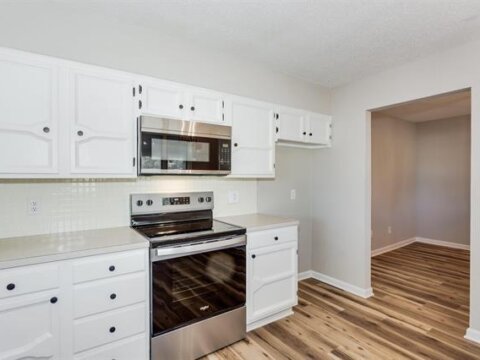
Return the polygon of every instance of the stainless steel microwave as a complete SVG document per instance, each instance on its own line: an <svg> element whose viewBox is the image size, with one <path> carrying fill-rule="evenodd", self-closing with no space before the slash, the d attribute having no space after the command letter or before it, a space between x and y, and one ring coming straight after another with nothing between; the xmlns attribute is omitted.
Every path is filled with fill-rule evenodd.
<svg viewBox="0 0 480 360"><path fill-rule="evenodd" d="M184 174L197 175L226 175L231 173L231 127L227 126L146 116L139 117L138 132L138 175L147 175Z"/></svg>

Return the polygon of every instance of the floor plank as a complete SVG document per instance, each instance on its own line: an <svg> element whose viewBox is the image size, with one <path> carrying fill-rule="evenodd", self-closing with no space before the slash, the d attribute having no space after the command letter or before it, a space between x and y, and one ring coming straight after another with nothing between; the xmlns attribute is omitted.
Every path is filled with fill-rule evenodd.
<svg viewBox="0 0 480 360"><path fill-rule="evenodd" d="M372 258L372 284L375 296L369 299L363 299L313 279L307 279L299 282L299 304L294 310L294 315L250 332L245 340L223 349L204 358L209 360L298 359L480 359L480 346L463 338L468 324L469 298L469 251L418 243L413 244Z"/></svg>

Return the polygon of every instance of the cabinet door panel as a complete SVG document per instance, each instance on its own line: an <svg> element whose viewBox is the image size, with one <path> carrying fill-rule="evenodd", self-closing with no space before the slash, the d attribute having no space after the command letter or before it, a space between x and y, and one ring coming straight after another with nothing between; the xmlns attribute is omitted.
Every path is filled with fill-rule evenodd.
<svg viewBox="0 0 480 360"><path fill-rule="evenodd" d="M297 242L291 242L286 244L278 245L250 251L248 263L248 277L249 281L247 289L247 322L251 323L274 314L290 308L296 304L297 300Z"/></svg>
<svg viewBox="0 0 480 360"><path fill-rule="evenodd" d="M0 173L15 174L29 174L56 173L58 169L58 98L58 71L56 65L39 60L34 57L30 59L18 56L0 54L0 169Z"/></svg>
<svg viewBox="0 0 480 360"><path fill-rule="evenodd" d="M273 107L269 104L263 103L241 98L235 98L230 103L232 126L232 143L234 144L232 152L232 175L263 176L274 176L274 130Z"/></svg>
<svg viewBox="0 0 480 360"><path fill-rule="evenodd" d="M142 92L141 96L142 100L142 114L157 116L161 116L169 118L183 119L187 110L186 100L184 90L181 86L161 81L141 81Z"/></svg>
<svg viewBox="0 0 480 360"><path fill-rule="evenodd" d="M204 92L191 92L189 96L189 106L187 110L189 120L208 122L223 123L223 99L222 95L214 92L202 91Z"/></svg>
<svg viewBox="0 0 480 360"><path fill-rule="evenodd" d="M71 100L72 121L71 132L72 146L71 169L72 173L95 174L133 174L134 140L135 119L134 106L132 95L133 82L130 78L107 72L103 73L91 72L87 70L73 70L70 78Z"/></svg>
<svg viewBox="0 0 480 360"><path fill-rule="evenodd" d="M47 293L39 293L32 295L26 295L15 299L3 300L0 304L0 358L5 360L24 359L59 359L60 345L59 323L60 313L58 309L58 303L52 304L50 299L55 296L59 295L55 292L49 292Z"/></svg>
<svg viewBox="0 0 480 360"><path fill-rule="evenodd" d="M293 109L279 107L274 110L278 114L277 125L278 131L277 135L277 139L286 141L301 142L305 141L305 113L301 111Z"/></svg>
<svg viewBox="0 0 480 360"><path fill-rule="evenodd" d="M330 145L331 141L330 142L331 127L330 129L331 121L331 117L327 115L310 113L308 116L308 129L307 140L309 143L323 145Z"/></svg>

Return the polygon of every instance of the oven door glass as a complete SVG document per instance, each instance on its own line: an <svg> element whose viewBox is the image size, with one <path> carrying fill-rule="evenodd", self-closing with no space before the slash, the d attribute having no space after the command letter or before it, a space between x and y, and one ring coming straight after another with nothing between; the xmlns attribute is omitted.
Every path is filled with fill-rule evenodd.
<svg viewBox="0 0 480 360"><path fill-rule="evenodd" d="M240 307L245 305L246 267L245 246L243 246L207 252L199 254L152 262L152 331L155 336L182 326Z"/></svg>
<svg viewBox="0 0 480 360"><path fill-rule="evenodd" d="M200 137L194 137L166 134L151 133L143 132L141 138L141 167L142 173L168 172L209 171L213 171L224 170L223 157L223 152L218 150L230 145L230 141L220 139Z"/></svg>

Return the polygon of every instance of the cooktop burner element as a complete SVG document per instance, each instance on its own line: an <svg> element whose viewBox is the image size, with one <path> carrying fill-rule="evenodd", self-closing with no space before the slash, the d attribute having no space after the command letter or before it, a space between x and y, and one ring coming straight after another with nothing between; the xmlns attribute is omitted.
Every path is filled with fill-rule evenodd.
<svg viewBox="0 0 480 360"><path fill-rule="evenodd" d="M151 241L151 247L157 247L167 245L209 240L230 235L238 235L245 234L246 230L242 228L221 222L213 219L212 211L214 206L214 197L213 192L194 192L186 193L164 194L160 193L146 194L131 194L131 226Z"/></svg>

